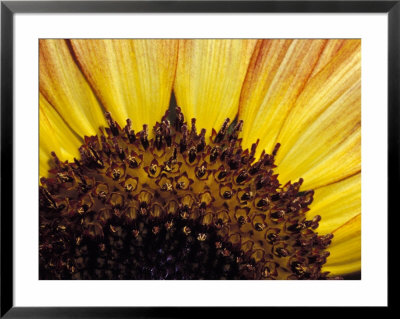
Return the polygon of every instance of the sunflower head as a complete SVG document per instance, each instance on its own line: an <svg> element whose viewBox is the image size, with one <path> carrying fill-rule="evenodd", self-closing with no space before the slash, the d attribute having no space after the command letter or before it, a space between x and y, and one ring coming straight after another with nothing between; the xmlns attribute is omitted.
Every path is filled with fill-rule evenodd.
<svg viewBox="0 0 400 319"><path fill-rule="evenodd" d="M91 41L52 42L45 40L41 45L41 112L48 126L41 126L41 141L50 152L41 162L48 172L40 179L40 279L321 279L336 278L326 266L335 228L326 223L320 235L319 224L324 225L324 209L330 211L329 202L342 196L345 209L354 198L339 193L344 190L357 188L358 177L349 165L335 175L317 161L325 158L328 166L357 142L357 122L351 134L331 137L333 143L340 139L339 150L317 152L304 140L320 130L316 125L321 121L329 122L341 117L337 110L354 103L358 82L347 73L356 66L357 43L331 43L327 41L292 42L232 41L118 41ZM153 118L159 114L160 102L171 94L161 93L173 86L180 107L173 107L158 119L138 125L138 119L151 116L151 108L132 108L117 107L116 102L128 105L129 99L143 99L148 105L153 99L148 83L154 84L158 90ZM89 106L76 106L70 119L84 115L83 121L99 117L98 127L77 137L86 125L65 120L65 98L75 90L88 98L96 96ZM201 103L193 92L200 88L206 93L203 100L220 99L223 86L228 95L225 100L228 117L237 106L238 117L219 119L225 108L213 109ZM293 131L305 130L297 139L288 134L287 125L282 125L279 132L259 134L283 120L275 113L284 102L291 107L280 107ZM292 122L294 116L299 117L306 103L320 115L307 113L304 117L311 129ZM328 86L318 109L312 94L319 80ZM212 70L224 82L204 87ZM67 91L58 83L74 76L78 78ZM258 125L258 115L265 112L271 120L263 127ZM54 145L46 140L49 127L62 131L51 138ZM232 68L238 62L242 62L237 75L227 84L226 76L236 73ZM340 77L350 87L328 87ZM59 71L56 57L66 58L66 69ZM348 234L348 226L357 222L357 216L340 228L346 230L338 234ZM155 74L146 74L143 79L136 77L145 70L154 70ZM105 88L111 82L116 96L111 96ZM96 109L98 98L107 111L102 115L100 106ZM203 68L207 71L204 79L196 74ZM66 147L67 143L75 145L78 153ZM335 225L343 221L344 216L336 216ZM322 192L328 193L325 198L315 201ZM125 116L124 109L132 111L133 117ZM184 118L186 114L194 115L189 121ZM295 180L285 179L289 172ZM308 68L299 62L312 63ZM128 86L134 91L124 94ZM305 170L304 179L297 175ZM61 137L67 137L65 146ZM276 80L283 77L283 84Z"/></svg>

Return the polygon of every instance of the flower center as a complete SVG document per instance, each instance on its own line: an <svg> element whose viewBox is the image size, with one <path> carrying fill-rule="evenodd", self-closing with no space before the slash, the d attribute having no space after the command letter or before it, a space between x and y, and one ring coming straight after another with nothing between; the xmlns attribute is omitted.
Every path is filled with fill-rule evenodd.
<svg viewBox="0 0 400 319"><path fill-rule="evenodd" d="M325 251L333 235L319 236L313 231L318 227L319 215L308 221L305 216L313 199L313 191L299 191L303 179L281 186L273 169L275 156L279 148L278 143L271 155L263 153L259 159L255 159L256 143L248 150L243 150L238 136L243 123L229 124L229 118L224 122L219 132L213 131L207 143L204 128L198 134L194 118L190 130L178 106L173 124L168 119L168 113L153 127L154 137L149 139L148 125L143 125L143 130L135 134L129 121L123 129L107 114L108 128L98 136L85 137L85 143L80 148L81 159L73 163L61 162L53 152L55 166L49 172L50 177L41 179L40 194L40 279L324 279L328 275L320 270L330 252Z"/></svg>

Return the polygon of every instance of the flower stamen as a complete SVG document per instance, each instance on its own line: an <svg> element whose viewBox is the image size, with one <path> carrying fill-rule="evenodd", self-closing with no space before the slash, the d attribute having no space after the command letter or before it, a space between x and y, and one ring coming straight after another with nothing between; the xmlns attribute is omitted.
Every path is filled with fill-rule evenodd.
<svg viewBox="0 0 400 319"><path fill-rule="evenodd" d="M312 190L300 191L303 180L293 183L289 182L282 186L273 170L275 157L281 144L276 144L271 155L263 153L259 159L255 158L258 141L248 150L243 150L239 136L244 122L231 123L227 118L218 133L214 129L208 142L204 128L197 134L196 120L192 118L190 131L179 107L176 107L175 123L170 124L168 112L154 127L151 138L147 124L143 124L143 130L135 134L130 119L122 130L108 112L105 116L109 127L98 136L86 137L80 149L81 159L71 163L61 162L53 152L54 165L49 177L41 179L40 193L40 277L47 279L325 279L328 275L320 271L329 254L326 250L334 235L319 236L315 231L321 218L317 216L307 221L305 216L314 194Z"/></svg>

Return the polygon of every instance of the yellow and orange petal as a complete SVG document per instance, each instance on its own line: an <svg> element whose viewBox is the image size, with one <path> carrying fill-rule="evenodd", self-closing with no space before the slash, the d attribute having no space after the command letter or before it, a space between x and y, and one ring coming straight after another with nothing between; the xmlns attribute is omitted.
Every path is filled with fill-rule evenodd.
<svg viewBox="0 0 400 319"><path fill-rule="evenodd" d="M357 173L361 170L361 42L357 40L348 40L328 64L311 78L300 95L286 119L277 139L283 146L277 157L278 171L283 179L289 178L294 179L301 177L305 179L304 188L315 188L335 182Z"/></svg>
<svg viewBox="0 0 400 319"><path fill-rule="evenodd" d="M70 40L71 46L78 63L104 108L113 115L114 119L121 125L125 124L126 119L131 118L132 126L135 131L141 130L144 123L152 125L163 115L169 104L176 68L178 49L178 40L131 40L111 39L109 40Z"/></svg>
<svg viewBox="0 0 400 319"><path fill-rule="evenodd" d="M315 188L344 178L360 171L361 162L360 158L361 92L361 81L360 40L349 40L343 43L309 40L315 48L305 47L307 40L300 40L296 52L299 56L286 59L291 53L291 49L296 43L289 40L269 40L273 43L265 42L259 47L263 53L258 60L253 57L243 88L238 118L245 120L243 131L244 144L248 146L252 143L250 136L260 136L260 150L271 151L273 146L278 142L283 146L277 156L278 171L283 180L296 179L303 177L305 181L304 188ZM276 46L271 52L271 58L267 47ZM283 52L279 55L279 49ZM317 72L313 74L315 67Z"/></svg>
<svg viewBox="0 0 400 319"><path fill-rule="evenodd" d="M277 137L285 119L308 81L315 66L326 45L326 40L265 40L259 42L253 55L242 89L239 108L239 118L245 121L243 129L243 144L248 147L253 143L254 136L260 137L259 153L263 150L271 152L277 141Z"/></svg>
<svg viewBox="0 0 400 319"><path fill-rule="evenodd" d="M238 39L226 40L211 40L200 39L196 40L181 40L179 44L179 51L178 64L174 87L177 103L181 108L187 119L196 118L199 127L205 128L208 135L212 134L210 129L215 128L217 132L226 118L234 119L237 113L241 89L254 48L256 44L256 40L242 40Z"/></svg>
<svg viewBox="0 0 400 319"><path fill-rule="evenodd" d="M103 111L85 78L76 64L72 55L70 48L65 40L57 39L42 39L39 43L40 48L39 53L40 57L39 62L39 85L40 92L59 114L79 136L92 135L97 133L99 126L103 126L106 124Z"/></svg>

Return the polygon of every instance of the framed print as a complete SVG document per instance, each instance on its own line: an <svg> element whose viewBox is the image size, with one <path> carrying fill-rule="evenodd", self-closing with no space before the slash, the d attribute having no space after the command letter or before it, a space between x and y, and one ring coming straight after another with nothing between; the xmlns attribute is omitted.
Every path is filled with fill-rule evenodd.
<svg viewBox="0 0 400 319"><path fill-rule="evenodd" d="M393 210L398 175L399 29L399 3L395 1L34 1L3 1L1 5L1 315L7 317L100 317L187 316L192 311L222 311L228 307L288 307L297 311L305 307L389 307L388 282L388 236L389 212Z"/></svg>

